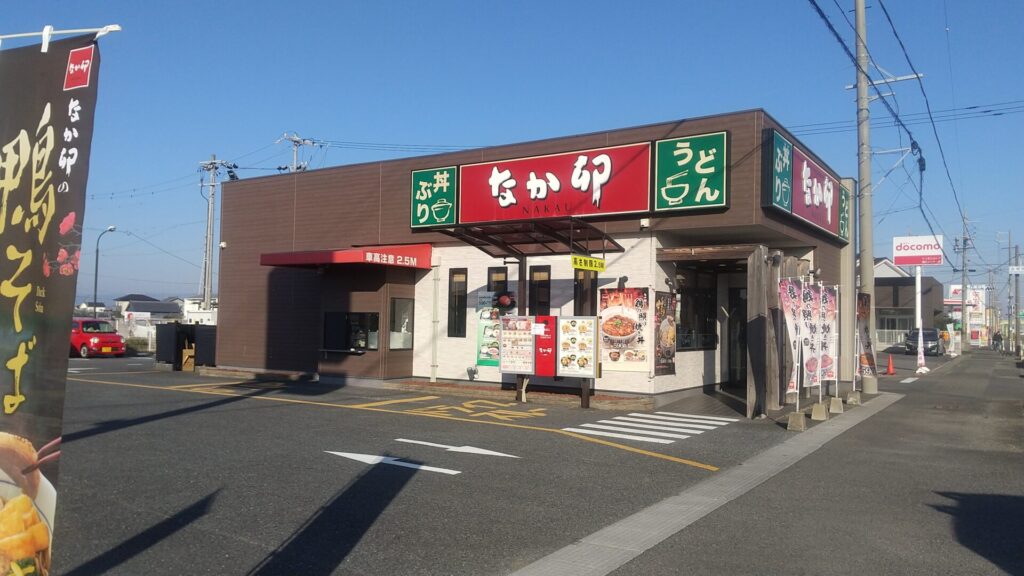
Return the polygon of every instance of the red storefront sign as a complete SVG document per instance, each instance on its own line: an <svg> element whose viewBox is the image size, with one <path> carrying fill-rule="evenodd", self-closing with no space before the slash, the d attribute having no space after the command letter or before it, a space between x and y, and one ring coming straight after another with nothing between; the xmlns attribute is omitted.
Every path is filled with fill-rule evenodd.
<svg viewBox="0 0 1024 576"><path fill-rule="evenodd" d="M574 216L601 215L643 212L650 210L650 143L642 143L543 156L497 161L461 166L459 178L459 223L474 223Z"/></svg>
<svg viewBox="0 0 1024 576"><path fill-rule="evenodd" d="M838 181L797 148L793 146L793 171L792 214L838 237L839 233L839 209L841 189Z"/></svg>
<svg viewBox="0 0 1024 576"><path fill-rule="evenodd" d="M260 254L260 264L264 266L283 266L306 267L334 264L349 264L366 263L423 269L431 269L431 244L416 244L414 245L391 245L373 246L336 250L304 251Z"/></svg>
<svg viewBox="0 0 1024 576"><path fill-rule="evenodd" d="M535 360L534 375L552 377L556 375L556 316L536 316L533 326L535 331Z"/></svg>

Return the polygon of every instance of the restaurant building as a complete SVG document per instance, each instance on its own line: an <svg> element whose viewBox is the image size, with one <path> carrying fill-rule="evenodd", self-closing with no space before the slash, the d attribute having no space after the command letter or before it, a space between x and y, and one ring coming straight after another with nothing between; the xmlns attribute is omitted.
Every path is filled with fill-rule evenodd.
<svg viewBox="0 0 1024 576"><path fill-rule="evenodd" d="M699 391L726 390L746 401L748 416L779 408L787 400L781 376L791 363L778 304L778 278L802 276L840 289L840 325L853 326L852 187L763 110L749 111L517 144L232 181L223 184L217 363L222 367L311 373L323 380L365 381L430 379L506 383L517 377L499 367L499 319L507 315L600 317L601 331L593 345L573 340L572 367L601 368L587 384L599 392L650 397L657 405ZM578 377L531 376L530 386L581 387ZM841 374L852 374L852 341L840 340Z"/></svg>

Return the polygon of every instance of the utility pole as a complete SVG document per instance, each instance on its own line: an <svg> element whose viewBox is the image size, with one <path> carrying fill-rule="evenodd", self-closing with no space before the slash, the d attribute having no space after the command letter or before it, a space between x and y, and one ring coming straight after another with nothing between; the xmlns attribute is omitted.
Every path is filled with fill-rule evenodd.
<svg viewBox="0 0 1024 576"><path fill-rule="evenodd" d="M869 130L869 106L868 91L869 81L867 74L869 63L866 40L865 0L855 0L857 76L856 88L857 96L859 211L859 223L860 291L866 293L870 298L870 307L868 321L868 334L872 341L875 339L875 309L876 303L874 291L873 220L871 178L871 156ZM863 390L865 394L878 394L877 375L865 375L862 380Z"/></svg>
<svg viewBox="0 0 1024 576"><path fill-rule="evenodd" d="M1020 329L1020 273L1015 276L1014 305L1014 330L1015 352L1015 358L1019 360L1021 356ZM1020 260L1019 245L1015 247L1015 265L1020 267Z"/></svg>
<svg viewBox="0 0 1024 576"><path fill-rule="evenodd" d="M969 342L967 338L968 334L969 314L966 306L968 289L967 282L967 255L969 238L967 232L967 219L965 214L963 220L963 225L961 253L962 261L961 273L962 277L961 290L961 355L967 352Z"/></svg>
<svg viewBox="0 0 1024 576"><path fill-rule="evenodd" d="M314 139L302 138L296 133L290 134L284 133L282 137L277 140L277 142L287 141L291 142L293 149L293 159L289 172L305 171L307 167L306 163L299 163L298 158L300 146L311 146L320 144L322 143ZM284 169L282 167L278 169Z"/></svg>
<svg viewBox="0 0 1024 576"><path fill-rule="evenodd" d="M212 273L214 220L216 181L219 164L214 153L209 161L200 163L201 169L206 170L209 175L209 183L204 185L209 187L207 198L208 202L208 215L204 256L203 275L203 295L202 310L211 310L212 290Z"/></svg>

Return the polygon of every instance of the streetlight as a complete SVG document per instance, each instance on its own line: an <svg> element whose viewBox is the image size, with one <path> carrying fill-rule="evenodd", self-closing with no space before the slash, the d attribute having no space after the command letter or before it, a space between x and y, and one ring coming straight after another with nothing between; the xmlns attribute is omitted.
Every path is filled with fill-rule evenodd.
<svg viewBox="0 0 1024 576"><path fill-rule="evenodd" d="M97 292L98 282L99 249L99 242L103 235L109 232L116 231L116 226L110 225L102 232L99 235L96 242L96 251L94 275L94 298L93 302L94 318L98 318Z"/></svg>

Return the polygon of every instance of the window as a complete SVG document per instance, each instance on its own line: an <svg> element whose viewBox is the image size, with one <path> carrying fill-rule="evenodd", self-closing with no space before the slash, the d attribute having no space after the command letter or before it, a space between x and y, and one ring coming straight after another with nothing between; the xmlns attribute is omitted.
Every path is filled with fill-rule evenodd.
<svg viewBox="0 0 1024 576"><path fill-rule="evenodd" d="M467 312L468 308L467 295L468 277L466 268L450 269L449 274L448 319L448 337L466 337Z"/></svg>
<svg viewBox="0 0 1024 576"><path fill-rule="evenodd" d="M529 301L529 314L534 315L549 315L551 306L550 291L551 293L551 277L550 266L531 266L529 273L528 297Z"/></svg>
<svg viewBox="0 0 1024 576"><path fill-rule="evenodd" d="M340 312L325 312L324 317L323 350L377 350L379 338L379 313Z"/></svg>
<svg viewBox="0 0 1024 576"><path fill-rule="evenodd" d="M390 305L389 346L389 350L412 350L413 344L414 300L405 298L391 298Z"/></svg>
<svg viewBox="0 0 1024 576"><path fill-rule="evenodd" d="M487 291L498 293L508 291L508 284L507 267L488 267L487 287Z"/></svg>
<svg viewBox="0 0 1024 576"><path fill-rule="evenodd" d="M583 270L575 270L574 281L574 315L592 316L596 315L597 307L597 273L593 271Z"/></svg>
<svg viewBox="0 0 1024 576"><path fill-rule="evenodd" d="M697 271L692 269L677 269L678 302L677 331L677 350L717 349L717 300L716 279L714 273Z"/></svg>

